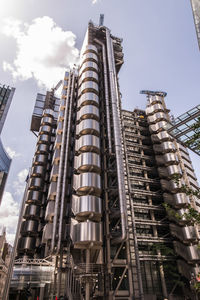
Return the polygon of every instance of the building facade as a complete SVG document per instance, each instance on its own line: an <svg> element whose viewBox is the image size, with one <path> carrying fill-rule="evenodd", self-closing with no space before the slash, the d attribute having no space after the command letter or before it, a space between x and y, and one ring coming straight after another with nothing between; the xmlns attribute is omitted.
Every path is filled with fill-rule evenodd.
<svg viewBox="0 0 200 300"><path fill-rule="evenodd" d="M1 134L10 105L15 91L15 89L8 86L2 85L0 83L0 136ZM11 160L3 146L1 139L0 140L0 204L2 199L2 198L7 178L11 162Z"/></svg>
<svg viewBox="0 0 200 300"><path fill-rule="evenodd" d="M165 105L164 98L165 94L161 92L148 93L148 104L146 112L138 109L131 112L122 109L117 75L123 62L121 39L113 36L108 28L90 23L88 28L81 52L80 67L65 74L61 99L55 98L52 90L45 95L38 94L31 125L31 130L37 133L36 149L25 192L15 241L16 255L12 280L7 282L10 292L9 299L24 299L28 296L32 299L53 299L61 296L67 299L110 299L128 300L195 299L196 295L191 282L200 271L198 265L200 258L198 246L199 235L196 226L191 224L183 217L189 205L198 210L199 202L195 197L182 193L179 185L173 181L173 175L179 174L182 182L197 190L198 186L187 150L176 142L165 130L165 126L169 120L169 112ZM3 296L7 300L8 288ZM12 273L12 264L10 264L10 278Z"/></svg>

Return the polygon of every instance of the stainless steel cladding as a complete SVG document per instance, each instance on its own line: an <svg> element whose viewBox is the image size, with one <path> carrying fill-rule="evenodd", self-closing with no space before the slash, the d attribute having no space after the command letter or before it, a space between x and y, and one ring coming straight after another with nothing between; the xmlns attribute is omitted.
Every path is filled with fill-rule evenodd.
<svg viewBox="0 0 200 300"><path fill-rule="evenodd" d="M42 190L43 188L43 178L31 178L29 182L29 189L35 189Z"/></svg>
<svg viewBox="0 0 200 300"><path fill-rule="evenodd" d="M53 117L54 115L54 111L51 109L44 109L43 114L43 116L48 116Z"/></svg>
<svg viewBox="0 0 200 300"><path fill-rule="evenodd" d="M55 201L48 201L48 202L45 213L45 220L48 221L52 221L54 214L55 205Z"/></svg>
<svg viewBox="0 0 200 300"><path fill-rule="evenodd" d="M164 128L166 128L167 122L165 121L161 121L155 124L149 125L150 134L151 133L157 133L163 131Z"/></svg>
<svg viewBox="0 0 200 300"><path fill-rule="evenodd" d="M20 251L24 250L28 250L32 252L36 251L35 250L35 248L36 238L34 237L22 237L19 239L18 246L18 250Z"/></svg>
<svg viewBox="0 0 200 300"><path fill-rule="evenodd" d="M25 220L27 221L23 221L21 227L21 233L23 234L28 233L36 235L37 233L38 225L38 221L32 220Z"/></svg>
<svg viewBox="0 0 200 300"><path fill-rule="evenodd" d="M39 218L40 212L40 206L35 205L31 204L32 205L27 205L25 208L24 218L30 218L30 217L34 219L34 218L37 219Z"/></svg>
<svg viewBox="0 0 200 300"><path fill-rule="evenodd" d="M185 242L191 242L196 240L197 242L198 238L197 233L195 227L193 226L181 227L174 224L170 224L170 226L171 234L180 240L180 241Z"/></svg>
<svg viewBox="0 0 200 300"><path fill-rule="evenodd" d="M43 166L38 165L33 167L32 166L31 172L31 176L36 177L42 177L44 175L45 171L45 167Z"/></svg>
<svg viewBox="0 0 200 300"><path fill-rule="evenodd" d="M102 244L102 224L89 221L87 221L85 222L78 223L76 224L72 223L71 230L71 237L75 247L78 245L85 245L86 248L89 246L87 245L93 243L97 248L98 244L100 247Z"/></svg>
<svg viewBox="0 0 200 300"><path fill-rule="evenodd" d="M158 170L159 176L162 178L168 178L168 179L172 178L172 176L176 174L180 174L181 175L182 173L180 167L177 165L171 165L169 166L168 166L164 168L159 167Z"/></svg>
<svg viewBox="0 0 200 300"><path fill-rule="evenodd" d="M44 143L48 144L50 141L50 135L44 134L42 134L38 136L38 144Z"/></svg>
<svg viewBox="0 0 200 300"><path fill-rule="evenodd" d="M99 153L100 151L100 142L99 137L98 137L94 135L91 135L87 134L89 135L85 135L81 136L77 141L76 139L75 147L76 151L85 152L94 152Z"/></svg>
<svg viewBox="0 0 200 300"><path fill-rule="evenodd" d="M96 51L94 52L98 53L96 46L90 44L85 46L85 49L84 53L92 51Z"/></svg>
<svg viewBox="0 0 200 300"><path fill-rule="evenodd" d="M168 166L172 164L178 164L179 162L178 156L176 154L172 153L167 153L163 155L156 155L155 158L158 165L161 165Z"/></svg>
<svg viewBox="0 0 200 300"><path fill-rule="evenodd" d="M29 190L27 194L27 198L26 202L29 203L33 203L40 204L42 200L43 193L40 191L33 191Z"/></svg>
<svg viewBox="0 0 200 300"><path fill-rule="evenodd" d="M47 125L44 125L40 127L39 135L40 134L50 134L52 129L51 126Z"/></svg>
<svg viewBox="0 0 200 300"><path fill-rule="evenodd" d="M34 165L44 165L47 163L48 157L46 155L40 154L36 154L38 155L35 155L33 162Z"/></svg>
<svg viewBox="0 0 200 300"><path fill-rule="evenodd" d="M188 206L190 202L190 200L186 194L184 193L179 193L172 195L174 194L164 193L163 196L165 202L176 208L180 208Z"/></svg>
<svg viewBox="0 0 200 300"><path fill-rule="evenodd" d="M84 93L83 96L82 94L78 101L78 105L80 108L80 106L89 104L96 105L98 108L99 102L99 98L95 93L89 92L88 93Z"/></svg>
<svg viewBox="0 0 200 300"><path fill-rule="evenodd" d="M146 116L151 115L157 112L164 112L164 108L163 105L162 105L159 103L155 104L151 106L148 106L146 109L146 113L148 115Z"/></svg>
<svg viewBox="0 0 200 300"><path fill-rule="evenodd" d="M82 106L80 110L77 113L77 121L85 119L94 119L98 121L99 119L99 110L96 106L92 105L84 105L86 106Z"/></svg>
<svg viewBox="0 0 200 300"><path fill-rule="evenodd" d="M157 144L153 145L153 148L156 154L162 154L170 152L176 152L176 148L173 142L164 142L160 144Z"/></svg>
<svg viewBox="0 0 200 300"><path fill-rule="evenodd" d="M187 214L189 212L187 208L182 208L178 210L171 209L168 213L168 217L170 221L173 221L178 224L182 226L184 225L188 225L190 221L186 218L185 214Z"/></svg>
<svg viewBox="0 0 200 300"><path fill-rule="evenodd" d="M46 116L42 118L41 121L41 125L52 125L53 123L53 117Z"/></svg>
<svg viewBox="0 0 200 300"><path fill-rule="evenodd" d="M161 178L160 182L163 190L166 191L173 193L181 192L180 191L180 186L178 186L174 180L168 180L170 181L162 179Z"/></svg>
<svg viewBox="0 0 200 300"><path fill-rule="evenodd" d="M43 243L46 243L47 241L52 239L53 223L47 223L44 227L43 231L42 240Z"/></svg>
<svg viewBox="0 0 200 300"><path fill-rule="evenodd" d="M147 117L148 123L151 124L155 124L161 121L163 121L167 120L167 118L166 114L162 112L157 112L159 113L156 113L152 115Z"/></svg>
<svg viewBox="0 0 200 300"><path fill-rule="evenodd" d="M97 93L98 95L99 89L98 84L96 82L92 81L85 81L87 82L83 82L78 91L78 94L79 96L84 93L87 92L93 91Z"/></svg>
<svg viewBox="0 0 200 300"><path fill-rule="evenodd" d="M97 63L91 61L87 61L85 62L84 62L80 69L80 73L81 75L84 71L91 70L96 70L94 71L98 72L98 67Z"/></svg>
<svg viewBox="0 0 200 300"><path fill-rule="evenodd" d="M97 120L90 119L87 119L83 120L77 125L76 132L77 135L82 135L93 134L99 136L100 131L100 127L99 122L95 121Z"/></svg>
<svg viewBox="0 0 200 300"><path fill-rule="evenodd" d="M59 170L59 165L53 164L51 171L50 178L51 181L56 181L58 176Z"/></svg>
<svg viewBox="0 0 200 300"><path fill-rule="evenodd" d="M193 262L199 262L200 260L200 248L199 250L198 245L187 246L177 241L174 241L173 243L176 251L178 255L179 255L185 259L187 261L192 263Z"/></svg>
<svg viewBox="0 0 200 300"><path fill-rule="evenodd" d="M89 195L78 197L75 195L73 195L72 198L72 210L77 220L82 220L89 217L92 220L100 221L100 219L102 215L102 200L101 198Z"/></svg>
<svg viewBox="0 0 200 300"><path fill-rule="evenodd" d="M91 60L91 61L95 60L93 61L98 62L98 58L97 54L90 52L88 52L84 54L83 55L81 58L81 64L85 61Z"/></svg>
<svg viewBox="0 0 200 300"><path fill-rule="evenodd" d="M58 182L51 182L49 186L48 195L48 197L47 198L51 200L55 200L56 195L57 183Z"/></svg>
<svg viewBox="0 0 200 300"><path fill-rule="evenodd" d="M152 134L151 137L153 143L161 143L167 141L173 141L173 137L171 137L166 131L162 131L157 134Z"/></svg>
<svg viewBox="0 0 200 300"><path fill-rule="evenodd" d="M74 166L79 172L95 172L100 173L100 157L98 154L89 152L86 152L81 154L77 157L75 157L75 161Z"/></svg>
<svg viewBox="0 0 200 300"><path fill-rule="evenodd" d="M49 146L46 144L38 144L36 150L36 154L47 154L49 150Z"/></svg>
<svg viewBox="0 0 200 300"><path fill-rule="evenodd" d="M98 81L98 74L94 71L89 70L84 72L83 72L80 78L79 79L79 84L81 84L84 80L88 79L87 80L89 79Z"/></svg>
<svg viewBox="0 0 200 300"><path fill-rule="evenodd" d="M157 103L162 104L163 103L162 98L161 96L155 95L156 96L151 96L149 100L149 104L152 105L156 104Z"/></svg>
<svg viewBox="0 0 200 300"><path fill-rule="evenodd" d="M193 276L197 277L200 272L200 267L198 266L194 267L193 265L189 265L183 260L179 260L177 261L178 269L178 270L180 273L181 274L189 280L191 280L192 276Z"/></svg>
<svg viewBox="0 0 200 300"><path fill-rule="evenodd" d="M93 173L87 172L89 173L83 173L79 175L74 175L74 189L75 189L77 194L80 195L84 195L89 194L93 195L100 196L101 192L101 178L99 174Z"/></svg>

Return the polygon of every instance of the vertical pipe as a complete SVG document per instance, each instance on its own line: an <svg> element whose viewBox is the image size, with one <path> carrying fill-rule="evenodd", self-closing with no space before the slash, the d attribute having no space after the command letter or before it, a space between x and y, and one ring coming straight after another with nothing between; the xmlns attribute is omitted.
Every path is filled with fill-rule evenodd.
<svg viewBox="0 0 200 300"><path fill-rule="evenodd" d="M110 81L111 97L112 109L114 133L115 148L117 167L117 171L118 187L120 207L121 218L121 222L122 234L120 238L115 239L115 242L120 242L126 239L126 230L127 224L126 211L125 198L126 200L125 186L123 170L123 158L121 138L121 134L120 121L118 109L118 102L119 102L117 89L116 84L116 79L114 58L112 54L112 46L113 48L112 42L110 36L110 31L107 27L106 31L107 53L108 57L109 75Z"/></svg>
<svg viewBox="0 0 200 300"><path fill-rule="evenodd" d="M63 220L65 199L66 181L67 172L68 156L69 141L71 126L71 121L72 109L72 105L73 101L72 101L74 89L75 74L73 73L72 85L71 86L71 91L69 107L68 120L67 130L66 139L65 153L64 162L64 172L62 178L62 184L61 201L60 212L59 225L58 244L57 249L57 253L59 252L61 245L62 236Z"/></svg>
<svg viewBox="0 0 200 300"><path fill-rule="evenodd" d="M58 216L58 212L60 196L61 182L62 178L63 160L64 153L65 137L67 122L67 118L69 106L67 104L68 99L69 101L69 97L71 82L71 73L69 76L69 80L67 93L66 100L66 105L64 119L63 130L61 146L60 160L59 169L57 186L56 195L55 207L53 223L53 229L51 246L51 250L52 252L54 251L56 235L56 231Z"/></svg>
<svg viewBox="0 0 200 300"><path fill-rule="evenodd" d="M101 45L102 49L103 58L103 62L104 78L105 95L106 105L107 127L108 141L109 149L109 153L112 153L112 147L111 134L110 117L109 101L108 86L107 77L108 79L107 70L106 53L105 49L105 45L97 39L93 40L100 45Z"/></svg>
<svg viewBox="0 0 200 300"><path fill-rule="evenodd" d="M90 265L89 266L90 261L90 249L86 249L86 274L89 273L90 269L89 271ZM90 300L90 285L89 280L87 277L86 285L85 296L85 300Z"/></svg>

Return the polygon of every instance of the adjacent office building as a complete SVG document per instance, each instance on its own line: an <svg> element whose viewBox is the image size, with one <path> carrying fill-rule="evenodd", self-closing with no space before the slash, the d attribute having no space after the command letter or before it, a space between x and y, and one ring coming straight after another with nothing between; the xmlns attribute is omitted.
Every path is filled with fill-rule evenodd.
<svg viewBox="0 0 200 300"><path fill-rule="evenodd" d="M146 91L148 102L146 110L134 109L130 111L122 110L118 80L118 73L123 63L122 41L111 34L108 28L89 23L81 54L80 68L65 74L61 99L56 99L52 90L45 95L38 94L30 129L37 134L36 149L25 192L16 239L16 255L13 275L10 285L10 299L22 299L28 295L32 299L51 299L62 296L66 299L121 299L131 300L196 299L194 286L199 272L200 252L198 245L199 239L198 229L184 216L190 206L199 211L199 200L182 192L181 185L186 184L195 190L198 186L187 149L168 134L165 128L170 119L169 112L164 100L166 93ZM173 178L178 174L180 179L178 184ZM4 299L9 295L6 289ZM11 263L9 273L13 273Z"/></svg>
<svg viewBox="0 0 200 300"><path fill-rule="evenodd" d="M15 89L8 86L3 85L3 87L0 83L0 134L1 134L6 117L12 100L14 93ZM11 162L11 160L4 148L1 139L0 140L0 204L2 199L2 198L7 178Z"/></svg>

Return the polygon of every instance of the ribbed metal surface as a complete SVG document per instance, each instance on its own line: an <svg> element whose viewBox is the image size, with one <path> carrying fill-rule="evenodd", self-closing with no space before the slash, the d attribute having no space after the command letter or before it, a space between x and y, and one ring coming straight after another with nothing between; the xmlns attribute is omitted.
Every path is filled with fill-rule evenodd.
<svg viewBox="0 0 200 300"><path fill-rule="evenodd" d="M53 117L45 116L47 117L43 117L41 120L41 125L52 125L53 123Z"/></svg>
<svg viewBox="0 0 200 300"><path fill-rule="evenodd" d="M48 116L53 117L54 115L54 111L51 109L44 109L43 114L43 116Z"/></svg>
<svg viewBox="0 0 200 300"><path fill-rule="evenodd" d="M168 179L172 178L173 175L178 174L182 174L180 167L177 165L171 165L169 166L168 166L164 168L159 167L158 170L159 176L162 178L168 178Z"/></svg>
<svg viewBox="0 0 200 300"><path fill-rule="evenodd" d="M31 176L40 177L44 175L45 171L45 167L43 166L39 166L41 165L32 167L31 172Z"/></svg>
<svg viewBox="0 0 200 300"><path fill-rule="evenodd" d="M84 152L88 152L90 151L99 153L100 151L100 142L99 137L98 137L94 135L84 135L80 137L78 138L80 139L76 140L75 147L76 151Z"/></svg>
<svg viewBox="0 0 200 300"><path fill-rule="evenodd" d="M47 125L44 125L40 127L39 135L40 134L50 134L51 132L51 126Z"/></svg>
<svg viewBox="0 0 200 300"><path fill-rule="evenodd" d="M88 53L83 54L81 58L80 64L81 64L86 60L96 60L94 61L98 62L98 58L97 54L90 52L86 52Z"/></svg>
<svg viewBox="0 0 200 300"><path fill-rule="evenodd" d="M79 197L73 195L72 200L72 210L77 219L87 218L90 216L91 219L100 220L102 212L102 199L98 197L88 195Z"/></svg>
<svg viewBox="0 0 200 300"><path fill-rule="evenodd" d="M57 124L57 133L60 134L62 133L63 129L63 122L61 121L60 120Z"/></svg>
<svg viewBox="0 0 200 300"><path fill-rule="evenodd" d="M31 204L32 205L27 205L25 209L24 218L28 218L30 217L38 219L40 214L40 206L35 205Z"/></svg>
<svg viewBox="0 0 200 300"><path fill-rule="evenodd" d="M178 224L182 226L188 224L189 222L187 218L186 219L185 214L189 213L187 208L182 208L178 210L170 209L169 213L168 211L168 216L169 220L173 221Z"/></svg>
<svg viewBox="0 0 200 300"><path fill-rule="evenodd" d="M26 220L28 221L23 221L21 227L21 233L24 234L30 232L32 234L37 234L38 225L38 221L34 220Z"/></svg>
<svg viewBox="0 0 200 300"><path fill-rule="evenodd" d="M99 196L101 192L101 184L100 175L95 173L91 173L87 172L89 173L83 173L79 175L74 175L74 188L76 191L78 195L83 195L90 194L94 195Z"/></svg>
<svg viewBox="0 0 200 300"><path fill-rule="evenodd" d="M100 127L99 122L95 121L97 120L89 119L84 119L86 120L83 120L77 125L76 130L76 134L79 135L84 135L93 134L98 136L100 131Z"/></svg>
<svg viewBox="0 0 200 300"><path fill-rule="evenodd" d="M174 181L175 180L168 180L170 181L162 179L161 178L160 182L163 190L166 191L174 193L179 192L180 192L180 187L178 186L177 185Z"/></svg>
<svg viewBox="0 0 200 300"><path fill-rule="evenodd" d="M52 162L57 164L60 159L60 148L56 148L53 155Z"/></svg>
<svg viewBox="0 0 200 300"><path fill-rule="evenodd" d="M42 190L43 188L43 178L31 178L29 184L29 188L31 189L35 189Z"/></svg>
<svg viewBox="0 0 200 300"><path fill-rule="evenodd" d="M181 208L186 206L189 205L190 201L190 200L187 195L183 193L179 193L172 195L174 194L164 193L163 196L165 202L171 205L176 208Z"/></svg>
<svg viewBox="0 0 200 300"><path fill-rule="evenodd" d="M186 246L181 243L177 241L175 241L173 242L176 252L187 261L190 262L196 262L200 261L200 248L199 250L198 245Z"/></svg>
<svg viewBox="0 0 200 300"><path fill-rule="evenodd" d="M159 103L155 104L151 106L148 106L146 109L146 113L148 115L146 116L151 115L157 112L164 112L164 108L163 105L162 105Z"/></svg>
<svg viewBox="0 0 200 300"><path fill-rule="evenodd" d="M83 245L87 246L88 244L93 243L96 245L101 245L102 243L102 224L100 223L96 223L88 221L87 222L83 222L76 224L71 223L71 236L72 240L75 245L75 246L80 244Z"/></svg>
<svg viewBox="0 0 200 300"><path fill-rule="evenodd" d="M197 240L198 240L197 234L195 229L194 226L181 227L174 224L170 224L170 226L171 234L180 240L180 241L185 242L191 242Z"/></svg>
<svg viewBox="0 0 200 300"><path fill-rule="evenodd" d="M34 157L33 164L36 165L45 165L46 164L48 159L47 155L41 154L36 155Z"/></svg>
<svg viewBox="0 0 200 300"><path fill-rule="evenodd" d="M27 198L26 202L29 203L33 203L35 202L39 204L41 203L43 194L41 191L28 191L27 196Z"/></svg>
<svg viewBox="0 0 200 300"><path fill-rule="evenodd" d="M176 148L174 144L171 142L164 142L160 144L157 144L153 145L153 148L156 154L162 154L170 152L176 152Z"/></svg>
<svg viewBox="0 0 200 300"><path fill-rule="evenodd" d="M158 123L158 122L167 120L167 117L165 113L159 112L157 113L156 113L153 115L147 117L148 122L149 124L153 124Z"/></svg>
<svg viewBox="0 0 200 300"><path fill-rule="evenodd" d="M95 79L97 82L98 80L98 76L97 72L93 71L89 71L91 70L83 72L80 78L79 79L79 84L81 84L83 80L90 79L88 78Z"/></svg>
<svg viewBox="0 0 200 300"><path fill-rule="evenodd" d="M157 134L152 134L151 137L153 143L161 143L167 141L173 141L173 139L166 131L162 131Z"/></svg>
<svg viewBox="0 0 200 300"><path fill-rule="evenodd" d="M172 164L178 164L179 162L178 156L176 154L172 153L167 153L163 155L156 155L155 158L158 165L163 165L168 166Z"/></svg>
<svg viewBox="0 0 200 300"><path fill-rule="evenodd" d="M153 96L151 96L149 100L149 104L151 105L158 104L156 103L162 104L162 97L157 95Z"/></svg>
<svg viewBox="0 0 200 300"><path fill-rule="evenodd" d="M50 176L50 178L52 181L56 181L58 176L59 170L59 165L53 164Z"/></svg>
<svg viewBox="0 0 200 300"><path fill-rule="evenodd" d="M98 106L99 104L99 98L95 93L89 92L88 93L84 93L83 96L82 94L78 101L78 105L79 107L83 105L92 104Z"/></svg>
<svg viewBox="0 0 200 300"><path fill-rule="evenodd" d="M50 135L44 134L42 134L38 136L38 142L39 144L44 143L49 143L50 141Z"/></svg>
<svg viewBox="0 0 200 300"><path fill-rule="evenodd" d="M48 153L49 149L49 145L45 144L39 144L37 145L36 154L44 154Z"/></svg>
<svg viewBox="0 0 200 300"><path fill-rule="evenodd" d="M80 110L77 113L77 121L85 119L94 119L98 121L99 119L99 110L96 106L92 105L84 105L86 106L82 106Z"/></svg>
<svg viewBox="0 0 200 300"><path fill-rule="evenodd" d="M88 92L92 90L94 90L98 95L99 89L98 84L96 82L92 81L85 81L87 82L83 82L78 91L78 95L81 95L83 93Z"/></svg>
<svg viewBox="0 0 200 300"><path fill-rule="evenodd" d="M96 52L97 53L98 53L97 48L96 46L89 44L91 45L86 45L85 48L84 54L85 53L91 50Z"/></svg>
<svg viewBox="0 0 200 300"><path fill-rule="evenodd" d="M89 69L93 70L92 69L96 70L97 73L98 71L98 67L97 63L91 61L87 61L86 63L85 61L80 69L80 74L81 74L85 71Z"/></svg>
<svg viewBox="0 0 200 300"><path fill-rule="evenodd" d="M18 248L19 251L22 250L20 251L25 250L29 250L33 252L35 251L35 247L36 239L35 237L23 237L19 239Z"/></svg>
<svg viewBox="0 0 200 300"><path fill-rule="evenodd" d="M49 240L52 239L53 223L47 223L44 227L42 239L42 242L45 243Z"/></svg>
<svg viewBox="0 0 200 300"><path fill-rule="evenodd" d="M74 167L81 172L90 172L90 171L99 173L100 171L100 157L98 154L89 152L86 152L81 154L77 157L75 157L75 160Z"/></svg>
<svg viewBox="0 0 200 300"><path fill-rule="evenodd" d="M56 146L60 146L62 141L62 135L61 134L57 134L56 137L55 144Z"/></svg>
<svg viewBox="0 0 200 300"><path fill-rule="evenodd" d="M164 127L165 128L167 124L167 122L163 121L161 121L155 124L149 125L150 134L151 133L157 133L163 131Z"/></svg>

